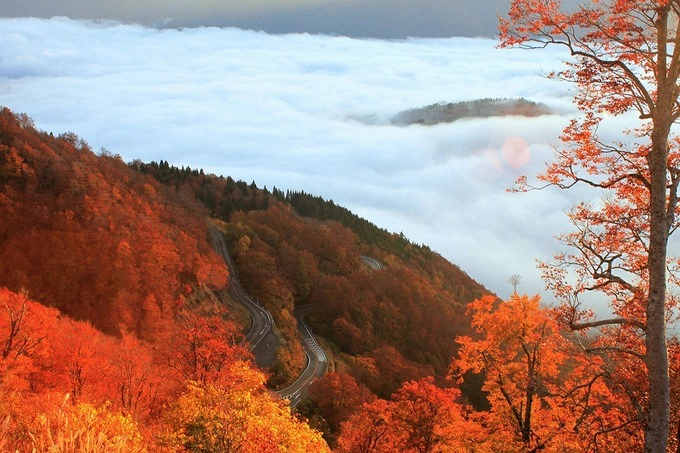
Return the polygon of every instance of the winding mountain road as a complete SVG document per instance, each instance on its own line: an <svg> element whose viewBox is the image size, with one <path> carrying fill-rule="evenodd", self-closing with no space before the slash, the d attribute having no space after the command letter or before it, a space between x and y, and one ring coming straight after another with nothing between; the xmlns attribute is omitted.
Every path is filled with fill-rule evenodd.
<svg viewBox="0 0 680 453"><path fill-rule="evenodd" d="M230 257L222 234L213 226L209 225L208 227L213 238L213 243L215 247L219 252L228 268L229 272L229 292L234 299L242 304L247 310L252 320L252 325L244 340L250 344L249 349L253 351L272 329L274 322L270 312L254 301L245 293L237 277L233 263Z"/></svg>
<svg viewBox="0 0 680 453"><path fill-rule="evenodd" d="M298 306L294 311L294 315L298 322L298 330L304 341L304 347L306 359L306 366L302 373L292 385L276 392L283 398L289 400L292 407L296 406L304 397L307 393L309 385L313 382L314 379L320 378L327 372L328 366L328 358L324 350L318 345L304 319L313 310L311 305Z"/></svg>
<svg viewBox="0 0 680 453"><path fill-rule="evenodd" d="M377 260L373 258L366 256L361 256L361 258L362 262L372 269L374 270L378 270L382 269L382 264Z"/></svg>
<svg viewBox="0 0 680 453"><path fill-rule="evenodd" d="M252 320L252 325L245 339L250 344L249 348L255 356L256 362L261 366L268 366L279 344L278 339L273 330L274 322L270 312L253 300L246 294L237 278L235 269L222 234L212 225L208 225L216 250L218 250L229 270L229 291L231 296L246 308ZM293 313L298 323L298 329L304 341L303 345L306 359L306 368L290 387L275 392L283 398L289 400L291 406L296 406L307 393L308 387L314 380L323 376L328 368L328 359L326 354L316 341L309 328L304 321L304 317L309 315L312 307L309 305L296 308Z"/></svg>

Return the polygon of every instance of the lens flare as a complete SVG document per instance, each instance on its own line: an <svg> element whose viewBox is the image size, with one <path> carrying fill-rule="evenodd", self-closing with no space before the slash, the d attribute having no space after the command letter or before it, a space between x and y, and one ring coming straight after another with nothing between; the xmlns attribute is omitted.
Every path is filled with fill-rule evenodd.
<svg viewBox="0 0 680 453"><path fill-rule="evenodd" d="M530 148L526 140L520 137L511 136L505 140L501 148L501 155L508 165L515 169L523 167L530 161L531 155Z"/></svg>

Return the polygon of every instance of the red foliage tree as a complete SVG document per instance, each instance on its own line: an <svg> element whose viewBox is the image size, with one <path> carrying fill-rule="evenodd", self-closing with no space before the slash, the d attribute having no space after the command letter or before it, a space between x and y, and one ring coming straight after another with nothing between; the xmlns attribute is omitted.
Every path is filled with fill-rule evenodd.
<svg viewBox="0 0 680 453"><path fill-rule="evenodd" d="M225 319L219 311L209 315L193 312L186 313L183 317L180 330L167 342L168 348L165 352L170 367L176 371L180 382L189 381L208 383L220 382L225 379L229 379L229 366L238 360L243 360L249 358L250 354L244 347L239 345L242 338L240 327L233 322Z"/></svg>
<svg viewBox="0 0 680 453"><path fill-rule="evenodd" d="M31 300L24 294L13 293L5 288L0 287L0 390L3 396L0 406L0 416L4 416L8 412L12 413L18 409L14 404L21 399L22 395L36 386L36 375L40 370L39 363L49 357L49 345L56 330L57 318L57 311L43 306Z"/></svg>
<svg viewBox="0 0 680 453"><path fill-rule="evenodd" d="M166 380L168 373L155 361L150 347L132 334L124 332L121 338L117 341L109 355L109 363L107 380L109 385L108 396L112 402L124 412L138 419L158 416L159 407L162 403L168 388Z"/></svg>
<svg viewBox="0 0 680 453"><path fill-rule="evenodd" d="M333 437L339 432L341 424L345 421L365 403L373 401L375 397L366 386L360 384L349 374L327 373L321 379L317 380L309 387L308 398L313 401L321 413Z"/></svg>
<svg viewBox="0 0 680 453"><path fill-rule="evenodd" d="M395 451L391 438L391 430L389 414L390 403L384 399L379 399L371 403L366 404L357 412L352 415L342 426L341 434L338 440L338 451L349 453L390 453Z"/></svg>
<svg viewBox="0 0 680 453"><path fill-rule="evenodd" d="M483 429L470 420L464 408L455 402L460 393L454 389L445 389L435 386L431 377L415 381L409 381L392 395L391 401L377 400L371 403L364 404L361 410L353 415L343 424L341 435L338 440L339 452L389 452L394 451L420 453L429 453L443 451L475 451L482 442L484 433Z"/></svg>
<svg viewBox="0 0 680 453"><path fill-rule="evenodd" d="M636 443L639 426L636 419L633 406L627 403L623 390L613 377L621 378L623 363L611 363L600 356L589 357L582 354L580 339L563 330L551 310L540 306L539 296L529 297L515 293L506 301L500 301L489 295L472 303L469 307L475 332L471 337L464 336L457 340L461 347L457 358L452 365L452 372L456 377L468 372L478 373L484 376L484 390L491 406L490 412L483 414L483 421L490 431L486 448L494 451L498 445L513 445L516 450L537 451L589 451L606 445L617 450L640 447Z"/></svg>
<svg viewBox="0 0 680 453"><path fill-rule="evenodd" d="M550 284L567 303L567 321L573 329L611 326L611 332L621 340L605 346L610 351L625 350L638 357L645 368L643 409L640 418L645 430L645 451L665 452L669 436L670 390L666 327L668 314L677 301L667 290L667 277L676 285L678 277L666 271L675 267L668 259L669 236L677 229L678 195L680 176L678 140L672 133L673 126L680 115L678 83L680 74L680 34L678 30L680 6L675 0L614 0L589 2L570 9L558 1L534 0L512 0L509 19L501 22L501 45L537 48L554 45L564 47L573 57L558 77L572 82L577 86L576 102L583 115L565 129L562 139L564 146L541 179L548 184L566 188L582 183L610 193L599 206L579 205L571 216L579 231L563 240L577 249L574 254L560 257L557 273L552 267L547 269ZM640 120L627 131L627 139L607 142L597 132L606 115L622 115L629 112L636 113ZM591 290L600 290L610 297L615 317L595 320L583 312L578 297ZM575 265L577 277L573 284L566 284L558 268L567 262ZM629 340L636 337L640 340L633 346Z"/></svg>

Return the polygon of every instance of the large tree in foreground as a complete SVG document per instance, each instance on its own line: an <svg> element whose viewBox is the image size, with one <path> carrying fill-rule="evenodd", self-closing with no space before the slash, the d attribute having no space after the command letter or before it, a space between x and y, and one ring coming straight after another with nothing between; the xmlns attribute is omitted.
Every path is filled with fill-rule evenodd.
<svg viewBox="0 0 680 453"><path fill-rule="evenodd" d="M483 388L491 409L476 415L487 432L479 451L570 452L615 451L635 450L641 443L641 431L625 395L610 377L611 366L604 357L579 354L578 336L565 331L555 318L553 310L541 305L539 296L530 297L514 292L507 301L500 301L492 295L486 295L468 305L468 314L471 318L472 336L459 336L457 342L461 347L450 368L450 377L460 381L469 372L482 374L484 381Z"/></svg>
<svg viewBox="0 0 680 453"><path fill-rule="evenodd" d="M604 192L601 204L577 206L570 215L578 230L562 239L577 252L559 257L556 263L545 267L549 285L565 302L565 321L575 330L602 327L609 340L595 347L598 353L618 352L642 360L644 391L637 401L645 433L645 451L666 452L669 431L670 397L666 326L673 301L666 287L676 283L673 271L679 264L667 257L668 239L678 226L676 218L680 172L678 142L671 131L680 113L678 75L680 71L680 36L677 32L680 0L593 0L566 7L558 0L512 0L508 20L501 20L501 45L509 47L541 48L554 45L564 47L571 55L567 68L554 76L576 83L576 102L583 115L565 129L556 159L542 176L544 183L564 188L584 183ZM604 117L624 115L635 112L635 122L619 142L605 140L597 134ZM595 290L609 295L614 315L609 319L596 319L583 310L580 301L584 293ZM567 273L578 278L567 281Z"/></svg>

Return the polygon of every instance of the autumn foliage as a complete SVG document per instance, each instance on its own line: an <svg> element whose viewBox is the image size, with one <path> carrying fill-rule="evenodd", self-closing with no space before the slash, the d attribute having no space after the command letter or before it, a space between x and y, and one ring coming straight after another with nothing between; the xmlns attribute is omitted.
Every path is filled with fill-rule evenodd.
<svg viewBox="0 0 680 453"><path fill-rule="evenodd" d="M225 307L219 292L226 285L226 267L209 243L204 209L193 200L128 167L118 158L105 153L96 157L83 142L70 133L58 138L36 131L27 117L0 110L0 265L0 451L83 452L200 451L193 448L204 443L203 433L187 431L185 414L194 410L201 391L220 396L232 410L235 401L239 401L238 411L219 416L218 421L243 430L234 450L265 451L324 451L326 447L319 434L292 415L289 407L264 389L265 376L253 366L243 340L243 328ZM206 415L214 410L206 406Z"/></svg>
<svg viewBox="0 0 680 453"><path fill-rule="evenodd" d="M0 284L15 291L25 290L42 303L54 307L76 319L88 320L96 327L108 333L119 333L122 328L149 340L165 328L185 299L187 285L223 286L226 281L225 268L208 241L202 208L197 204L170 191L151 178L133 171L118 158L107 154L96 156L87 145L71 133L57 138L33 130L29 119L2 109L0 113L0 210L3 214L0 229Z"/></svg>
<svg viewBox="0 0 680 453"><path fill-rule="evenodd" d="M304 218L278 197L241 184L230 188L247 210L230 212L229 221L221 225L246 290L271 310L286 346L278 352L276 378L294 377L302 355L292 311L300 304L312 305L309 322L328 348L332 372L314 383L297 411L309 420L303 421L264 387L273 377L256 370L243 339L244 329L216 291L224 287L227 273L208 241L204 210L195 194L210 198L209 186L222 184L223 206L229 184L192 170L186 183L163 185L106 153L97 157L72 134L57 138L35 131L28 119L3 110L0 116L0 206L6 214L0 226L0 451L263 451L328 451L328 444L340 452L639 451L646 439L645 413L650 401L646 370L638 365L646 352L639 321L644 315L646 285L608 284L604 291L613 298L620 325L600 325L576 303L546 309L537 297L514 294L505 302L487 294L479 284L461 284L465 279L456 268L444 266L428 250L395 239L389 251L361 241L358 234L337 221ZM636 191L622 192L632 202L623 211L614 203L601 206L630 223L621 231L596 222L564 242L583 246L581 239L600 231L644 278L644 254L634 240ZM680 378L678 341L669 341L672 424L676 425ZM545 265L547 282L558 295L574 294L561 266ZM380 259L384 268L372 271L360 262L364 254ZM582 205L571 214L576 221L592 221L592 211ZM465 381L472 376L483 383L481 392L470 391ZM605 241L589 249L593 256L606 257ZM574 332L577 326L600 327L598 334ZM322 203L328 217L345 215ZM569 257L585 270L590 262Z"/></svg>
<svg viewBox="0 0 680 453"><path fill-rule="evenodd" d="M293 312L296 306L311 304L313 309L308 321L315 331L340 349L336 359L348 364L354 377L384 398L388 397L405 381L445 371L456 344L440 338L452 338L466 330L465 304L487 292L484 287L427 247L411 243L403 235L391 234L330 201L301 192L259 189L256 184L205 174L201 170L174 167L164 161L145 164L136 160L131 166L173 188L192 194L208 208L213 216L227 222L222 229L238 271L238 276L248 294L271 311L282 339L282 345L272 366L270 384L281 385L294 379L304 363ZM361 255L369 255L385 265L379 272L370 272L361 261Z"/></svg>
<svg viewBox="0 0 680 453"><path fill-rule="evenodd" d="M491 407L479 420L491 433L485 440L486 449L496 450L502 445L514 445L513 451L597 451L607 448L618 451L639 446L641 427L630 414L633 409L628 403L614 372L621 364L610 363L604 355L587 355L585 349L590 340L573 335L559 323L553 311L540 305L539 298L515 294L507 301L499 301L489 296L476 301L468 307L473 317L474 337L460 337L457 341L462 346L451 368L451 376L459 378L467 372L481 373L485 380L484 388Z"/></svg>
<svg viewBox="0 0 680 453"><path fill-rule="evenodd" d="M639 451L644 446L644 428L638 418L639 405L634 404L634 396L643 393L644 381L627 360L614 360L603 350L597 350L597 339L576 335L560 321L559 312L541 305L540 299L515 293L505 302L489 296L474 301L469 307L473 330L471 335L458 337L460 349L451 364L448 384L436 383L431 377L406 382L387 399L369 400L349 411L336 402L335 378L327 380L328 393L311 395L329 418L341 414L343 419L337 438L331 437L339 452L464 452L468 451L551 452ZM476 410L467 404L457 388L453 386L471 373L481 374L490 409ZM349 400L358 393L349 391Z"/></svg>
<svg viewBox="0 0 680 453"><path fill-rule="evenodd" d="M624 373L622 382L636 391L627 392L636 407L637 420L644 428L644 452L667 451L671 431L672 402L667 324L671 323L678 304L674 289L678 285L677 261L669 240L678 227L680 174L678 147L679 142L675 126L680 115L678 83L680 79L680 6L676 0L631 1L627 0L592 1L571 5L561 1L512 0L508 19L501 20L501 46L540 49L549 46L562 47L567 53L564 69L551 75L575 86L575 102L581 113L564 130L555 158L539 178L545 185L566 189L579 185L592 188L600 202L578 204L570 214L576 231L561 238L572 249L544 267L547 282L562 304L565 323L573 330L584 331L595 328L605 328L597 352L622 356L614 361L635 361L626 367L642 371ZM594 292L601 292L609 301L613 317L597 318L582 303ZM621 117L625 124L617 138L613 139L603 134L612 117ZM537 187L523 178L519 181L523 189Z"/></svg>
<svg viewBox="0 0 680 453"><path fill-rule="evenodd" d="M387 400L380 399L365 404L343 424L338 444L338 452L415 452L420 453L476 451L481 443L483 431L473 421L466 410L456 401L460 394L457 390L435 386L431 377L419 380L406 382Z"/></svg>
<svg viewBox="0 0 680 453"><path fill-rule="evenodd" d="M0 451L194 451L328 451L328 445L341 452L430 452L513 451L538 452L653 451L667 440L670 449L680 448L680 345L664 333L679 300L660 283L678 285L677 263L658 248L678 226L677 140L663 140L656 124L667 118L657 112L676 108L646 86L657 74L637 86L626 65L644 68L656 58L654 41L640 40L649 31L634 21L654 18L658 33L680 9L672 2L598 2L567 15L557 2L516 0L501 31L505 46L566 45L577 58L558 76L598 90L578 92L577 103L586 115L568 125L561 139L564 147L539 181L565 189L582 182L614 194L598 203L580 203L568 214L577 230L559 238L573 250L541 265L547 285L562 303L553 309L543 306L539 298L516 294L502 302L430 250L379 230L330 202L304 194L273 191L192 170L137 162L127 165L107 151L95 156L84 142L71 133L56 137L35 130L27 117L0 110L0 400ZM223 305L226 268L209 243L205 221L208 214L216 215L246 291L272 312L282 344L267 375L254 368L238 316ZM308 321L328 349L332 372L314 383L297 410L305 422L264 387L290 383L305 364L293 310L302 304L312 308ZM605 143L596 135L604 111L614 116L635 108L647 122L618 143ZM581 302L592 291L608 297L613 317L601 320ZM377 258L384 266L376 271L361 263L362 254ZM655 196L665 211L660 233L658 214L650 211ZM595 28L572 42L555 41L587 27ZM599 51L619 56L610 65L596 59ZM677 79L680 62L666 76ZM534 189L525 178L520 180L521 189ZM483 383L481 389L471 389L470 379ZM664 194L652 193L661 179ZM623 37L600 47L611 36ZM630 15L641 8L650 15Z"/></svg>
<svg viewBox="0 0 680 453"><path fill-rule="evenodd" d="M230 451L323 451L326 447L321 435L294 417L284 402L272 396L264 387L265 375L255 369L232 331L232 342L218 336L233 329L228 321L218 328L220 318L206 318L206 330L197 335L195 319L181 321L172 344L147 344L127 334L119 338L105 335L84 322L61 318L57 311L30 300L26 296L1 288L0 293L0 342L7 353L0 360L0 419L0 448L23 451L55 452ZM227 441L232 449L220 450Z"/></svg>
<svg viewBox="0 0 680 453"><path fill-rule="evenodd" d="M176 402L167 415L171 429L163 437L162 444L176 448L183 447L186 451L195 452L218 451L222 452L243 451L274 452L284 451L305 453L310 451L319 452L329 451L321 435L296 419L282 402L273 400L264 387L264 375L254 371L244 362L236 362L229 367L230 379L221 386L194 382L190 382L185 392Z"/></svg>
<svg viewBox="0 0 680 453"><path fill-rule="evenodd" d="M273 201L267 209L233 213L224 232L239 271L239 277L248 293L272 311L278 328L290 335L295 332L290 314L296 305L310 304L313 309L308 319L316 333L331 341L343 353L336 358L346 364L349 374L383 398L389 397L403 382L445 371L456 344L441 338L452 338L466 331L465 304L471 300L469 294L447 280L449 267L440 267L413 250L413 261L408 261L362 243L352 231L335 222L321 221L302 217L285 205ZM361 261L361 254L369 254L384 262L383 270L371 271ZM482 294L483 287L471 284L472 288Z"/></svg>

